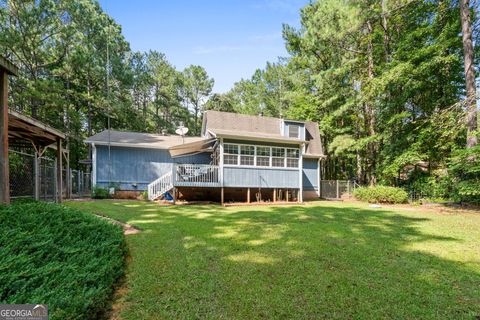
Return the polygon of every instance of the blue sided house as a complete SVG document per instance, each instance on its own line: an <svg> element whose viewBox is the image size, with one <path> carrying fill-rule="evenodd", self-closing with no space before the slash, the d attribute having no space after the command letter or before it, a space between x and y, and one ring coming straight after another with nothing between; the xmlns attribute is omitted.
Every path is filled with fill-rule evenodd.
<svg viewBox="0 0 480 320"><path fill-rule="evenodd" d="M290 202L319 197L320 167L323 154L318 124L314 122L289 120L270 117L246 115L215 111L205 111L200 137L187 137L106 130L85 140L92 146L93 184L98 187L108 187L115 186L117 195L137 195L147 190L149 200L165 198L191 200L229 202L237 201L246 202Z"/></svg>

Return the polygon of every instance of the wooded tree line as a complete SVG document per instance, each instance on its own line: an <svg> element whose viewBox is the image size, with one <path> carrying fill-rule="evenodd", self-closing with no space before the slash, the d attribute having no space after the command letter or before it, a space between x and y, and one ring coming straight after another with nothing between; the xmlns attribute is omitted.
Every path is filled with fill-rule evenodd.
<svg viewBox="0 0 480 320"><path fill-rule="evenodd" d="M479 97L475 95L475 71L479 65L479 30L478 7L476 2L448 0L323 0L314 2L301 9L301 27L297 29L285 24L283 34L290 57L268 65L262 70L257 70L250 79L239 81L229 93L215 96L207 103L208 108L254 114L262 112L268 115L318 121L327 157L324 163L323 177L332 179L355 178L362 183L371 184L379 183L405 186L427 194L441 196L461 192L469 196L480 196L480 175L476 103ZM463 190L452 190L453 185Z"/></svg>
<svg viewBox="0 0 480 320"><path fill-rule="evenodd" d="M110 116L110 128L116 129L159 133L163 131L174 133L176 127L182 124L189 127L194 135L199 131L201 110L213 87L213 81L202 67L193 65L179 71L169 62L164 54L155 51L143 52L132 52L121 32L121 26L105 13L96 0L42 0L36 1L0 0L0 53L14 62L21 69L21 76L12 79L10 107L35 117L65 132L71 153L72 168L78 167L78 160L88 158L88 150L83 141L88 136L107 128Z"/></svg>
<svg viewBox="0 0 480 320"><path fill-rule="evenodd" d="M301 28L284 25L283 33L289 56L267 64L265 68L256 70L250 79L241 79L228 93L212 94L213 81L201 66L191 66L179 72L160 52L132 52L121 34L121 27L105 14L95 0L42 0L36 1L0 0L0 52L20 66L23 75L12 82L12 106L67 132L74 166L88 155L83 138L107 127L107 115L111 116L111 127L126 130L173 133L175 127L182 123L191 128L191 134L198 134L202 112L209 109L319 121L323 144L328 158L324 159L322 177L328 179L354 178L365 184L379 183L404 186L435 196L461 195L480 199L480 151L478 145L478 128L476 82L475 72L479 65L479 33L478 2L465 0L316 0L301 9Z"/></svg>

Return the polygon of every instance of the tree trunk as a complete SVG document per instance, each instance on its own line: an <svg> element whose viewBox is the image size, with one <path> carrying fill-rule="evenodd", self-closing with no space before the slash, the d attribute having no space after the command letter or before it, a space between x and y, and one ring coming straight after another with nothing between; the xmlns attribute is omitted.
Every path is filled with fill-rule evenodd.
<svg viewBox="0 0 480 320"><path fill-rule="evenodd" d="M371 22L367 19L367 35L368 39L367 48L367 59L368 63L367 67L367 71L369 82L374 78L374 69L373 46L372 40L373 28ZM369 154L369 185L375 185L377 181L375 172L376 168L376 142L369 142L368 146ZM371 102L366 102L366 109L368 117L367 129L368 131L368 136L371 137L375 135L376 119L375 109Z"/></svg>
<svg viewBox="0 0 480 320"><path fill-rule="evenodd" d="M390 39L388 31L388 23L386 13L386 8L385 1L387 0L383 0L381 1L382 13L382 19L383 35L384 47L385 59L387 63L390 61Z"/></svg>
<svg viewBox="0 0 480 320"><path fill-rule="evenodd" d="M470 0L460 0L460 11L462 30L462 34L464 54L464 64L466 87L466 104L467 114L466 118L467 130L467 136L466 147L471 148L477 145L478 141L475 132L477 129L477 116L476 93L475 81L474 58L474 53L472 41L472 31L470 15Z"/></svg>
<svg viewBox="0 0 480 320"><path fill-rule="evenodd" d="M90 83L90 77L91 76L87 75L87 106L88 110L87 119L87 125L88 137L92 137L92 111L90 97L91 90ZM91 144L88 144L88 160L92 161L92 148Z"/></svg>

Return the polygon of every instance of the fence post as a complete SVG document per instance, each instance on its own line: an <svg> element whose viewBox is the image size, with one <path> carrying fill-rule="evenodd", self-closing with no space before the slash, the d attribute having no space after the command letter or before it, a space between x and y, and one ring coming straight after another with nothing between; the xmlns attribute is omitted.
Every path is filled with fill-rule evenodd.
<svg viewBox="0 0 480 320"><path fill-rule="evenodd" d="M349 199L351 197L350 190L350 180L347 180L347 192Z"/></svg>
<svg viewBox="0 0 480 320"><path fill-rule="evenodd" d="M54 202L57 202L58 188L57 184L58 180L58 174L56 169L57 167L57 159L55 159L54 162L53 173L54 171L54 179L53 183L54 187L53 198Z"/></svg>
<svg viewBox="0 0 480 320"><path fill-rule="evenodd" d="M83 184L83 171L79 170L77 170L77 192L78 194L83 193L84 189Z"/></svg>
<svg viewBox="0 0 480 320"><path fill-rule="evenodd" d="M68 168L67 179L68 188L67 195L67 196L69 200L72 196L72 169L70 168Z"/></svg>
<svg viewBox="0 0 480 320"><path fill-rule="evenodd" d="M336 189L337 199L339 199L340 198L339 193L339 180L336 180Z"/></svg>
<svg viewBox="0 0 480 320"><path fill-rule="evenodd" d="M40 174L38 156L38 152L35 152L34 155L33 163L34 167L34 198L37 202L39 199L40 185Z"/></svg>

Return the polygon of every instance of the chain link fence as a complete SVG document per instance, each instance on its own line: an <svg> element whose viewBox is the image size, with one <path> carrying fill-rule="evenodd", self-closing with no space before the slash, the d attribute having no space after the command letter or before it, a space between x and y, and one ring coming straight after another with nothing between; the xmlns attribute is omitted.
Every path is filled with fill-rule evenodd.
<svg viewBox="0 0 480 320"><path fill-rule="evenodd" d="M320 192L321 198L330 199L340 199L345 197L349 198L353 196L353 192L359 185L355 181L347 180L320 180Z"/></svg>
<svg viewBox="0 0 480 320"><path fill-rule="evenodd" d="M35 165L35 155L24 152L15 150L9 150L10 182L10 195L12 199L28 198L35 199L35 185L38 180L38 200L55 201L57 172L56 169L56 160L45 157L37 158L37 169ZM63 179L63 191L64 198L73 197L81 197L90 196L91 188L91 174L78 170L70 170L69 175L67 169L63 169L62 177ZM67 194L70 189L70 195Z"/></svg>
<svg viewBox="0 0 480 320"><path fill-rule="evenodd" d="M70 177L71 185L71 189L72 196L77 197L79 197L90 196L91 188L91 174L80 170L71 170Z"/></svg>
<svg viewBox="0 0 480 320"><path fill-rule="evenodd" d="M34 194L34 183L35 185L34 177L35 175L34 156L30 154L19 151L10 150L9 155L9 160L10 174L9 178L10 186L10 192L11 198L33 198Z"/></svg>

